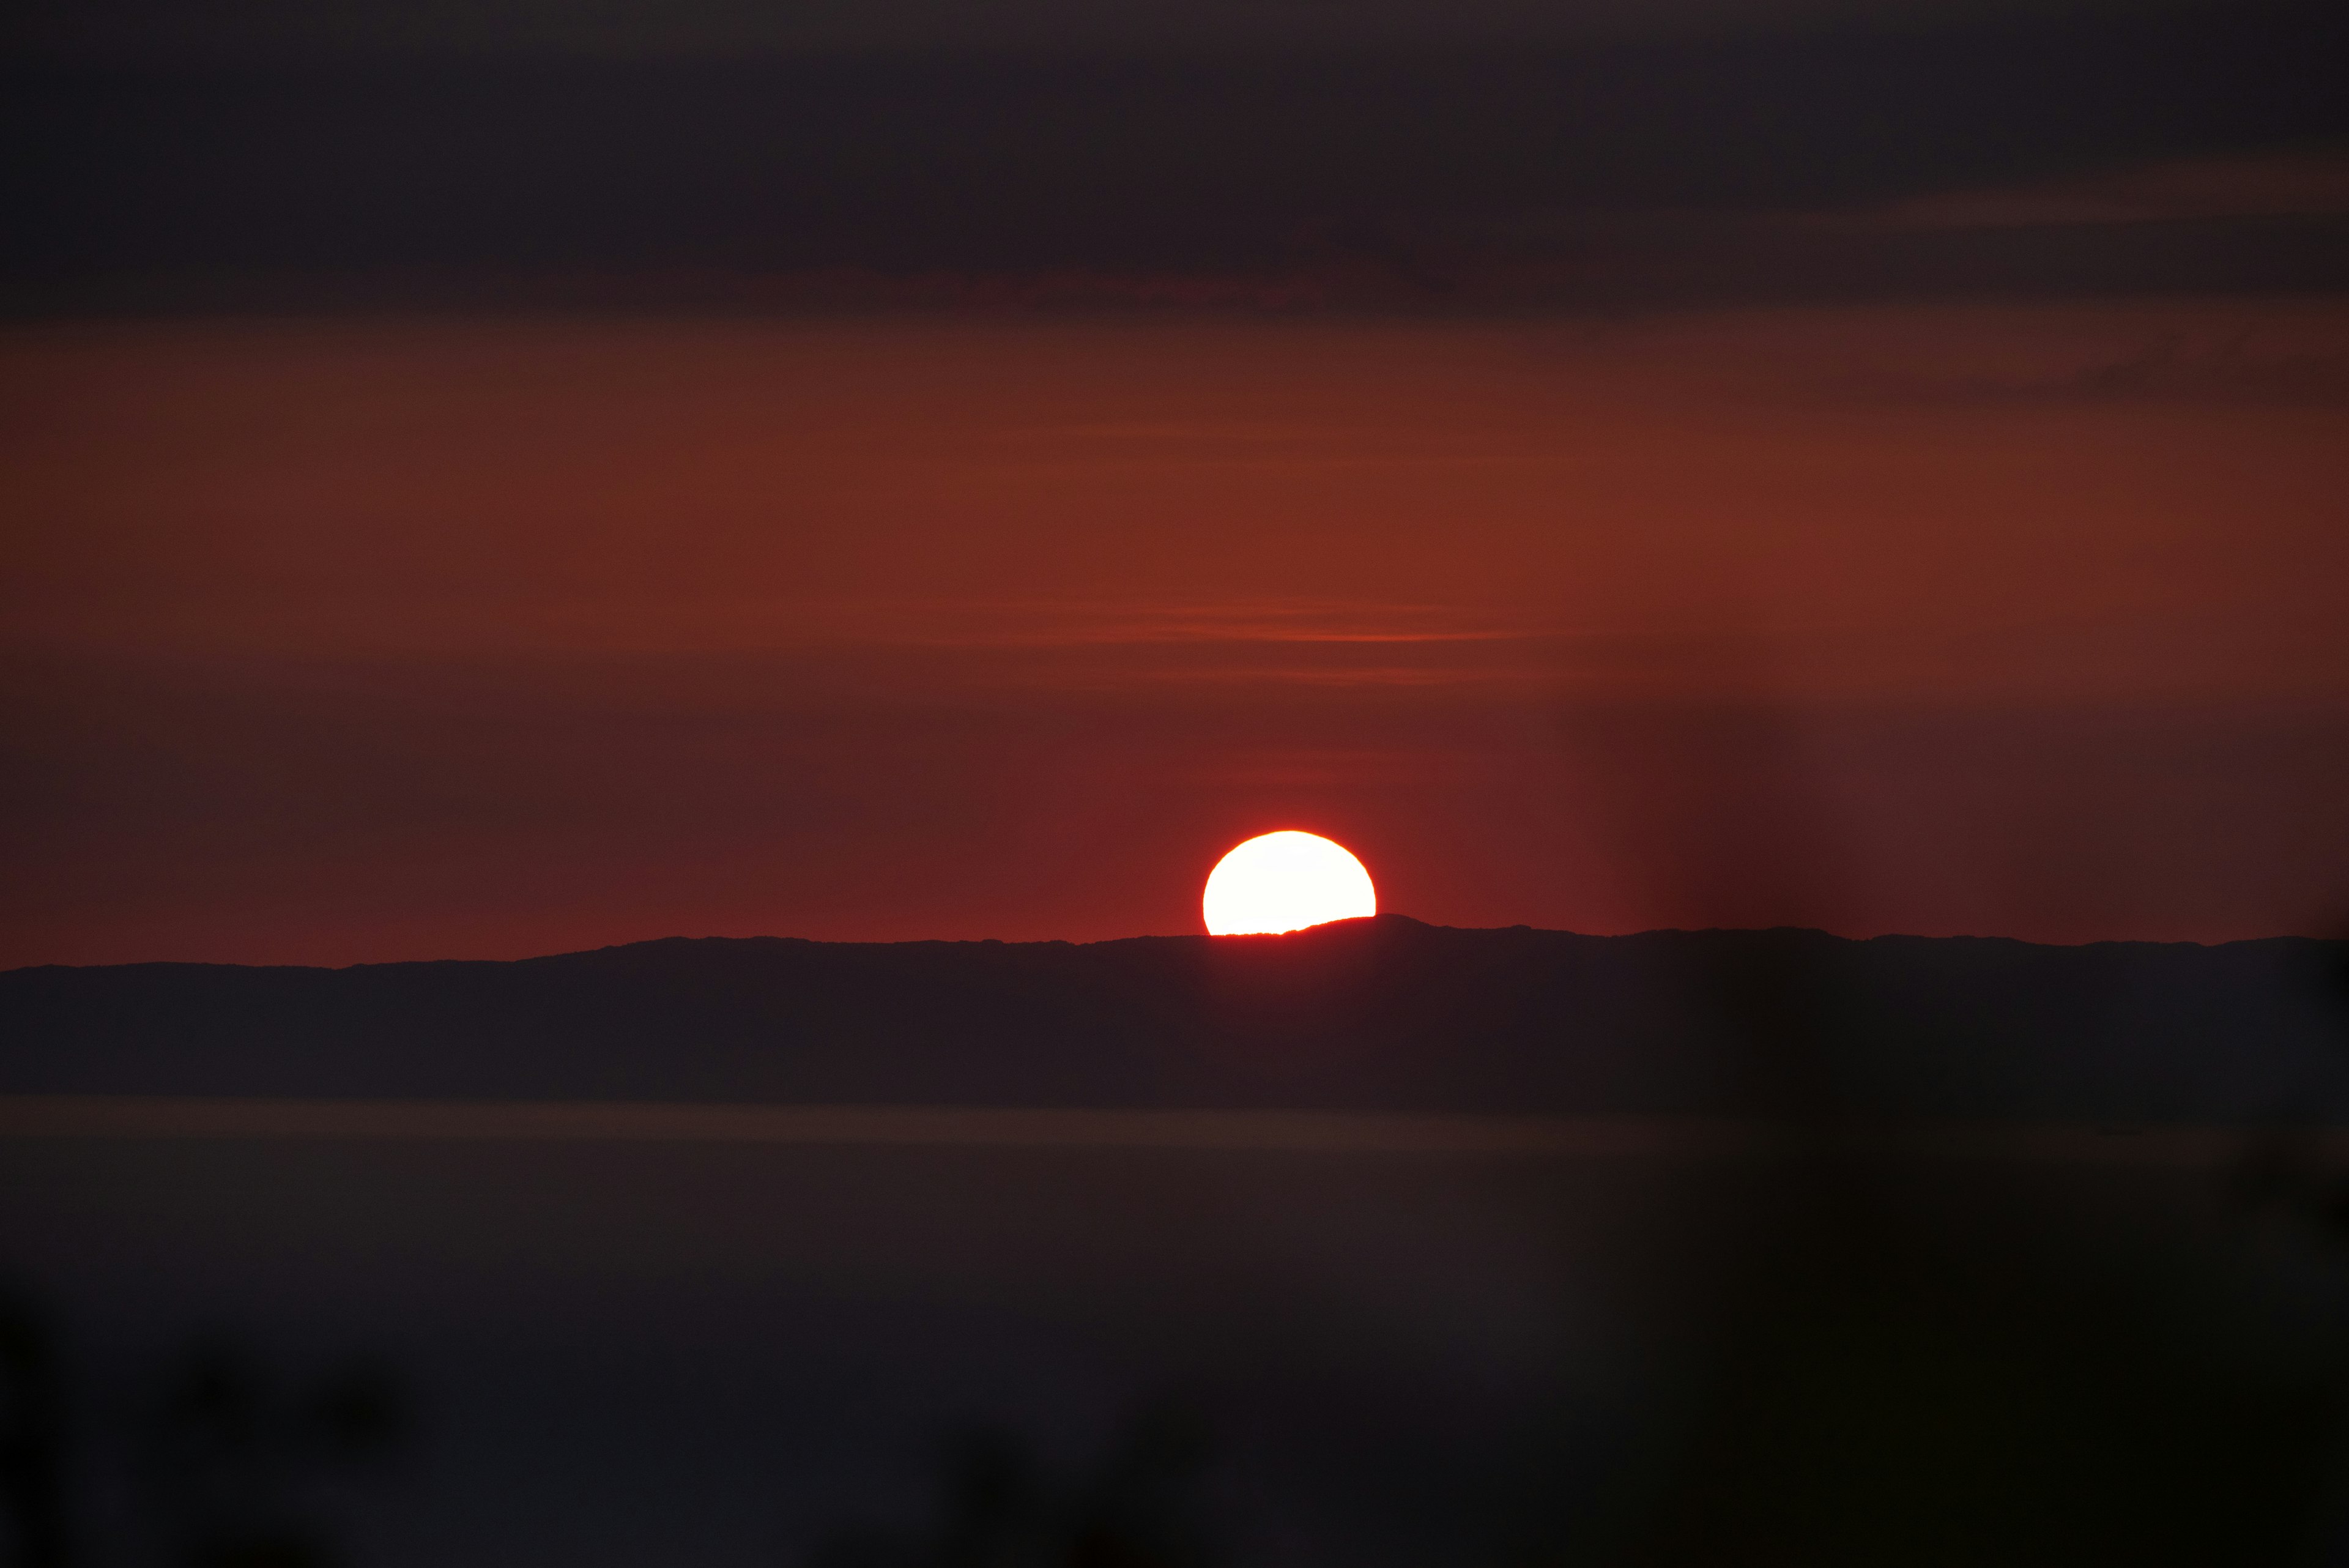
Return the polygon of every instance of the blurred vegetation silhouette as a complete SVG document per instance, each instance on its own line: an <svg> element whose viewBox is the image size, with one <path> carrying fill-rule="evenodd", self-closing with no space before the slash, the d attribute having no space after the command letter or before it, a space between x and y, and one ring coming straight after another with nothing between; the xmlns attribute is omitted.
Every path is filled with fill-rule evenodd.
<svg viewBox="0 0 2349 1568"><path fill-rule="evenodd" d="M929 1529L903 1532L868 1526L839 1532L824 1542L810 1558L810 1568L1200 1568L1221 1560L1207 1522L1202 1486L1214 1447L1205 1421L1187 1407L1166 1403L1153 1407L1130 1422L1102 1458L1071 1484L1055 1487L1024 1440L999 1428L972 1430L949 1442L941 1461L936 1518Z"/></svg>
<svg viewBox="0 0 2349 1568"><path fill-rule="evenodd" d="M39 1315L20 1297L0 1293L0 1561L16 1568L60 1568L75 1560L68 1548L65 1487L67 1441L67 1393L53 1336Z"/></svg>
<svg viewBox="0 0 2349 1568"><path fill-rule="evenodd" d="M355 1355L305 1380L282 1377L250 1343L214 1335L191 1343L132 1401L129 1432L154 1558L180 1568L331 1568L346 1560L332 1524L335 1501L400 1453L413 1439L415 1422L410 1398L395 1369L378 1358ZM72 1507L76 1440L106 1436L74 1419L57 1337L44 1316L23 1294L0 1295L0 1564L7 1568L62 1568L91 1560L75 1531Z"/></svg>
<svg viewBox="0 0 2349 1568"><path fill-rule="evenodd" d="M2339 1486L2349 1357L2261 1374L2230 1365L2223 1346L2183 1342L2144 1297L2141 1279L2092 1242L2051 1255L2024 1233L1970 1224L1943 1204L1952 1176L1905 1164L1868 1139L1826 1043L1854 1008L1794 931L1785 940L1725 950L1708 971L1686 977L1730 1027L1753 1088L1791 1141L1783 1197L1723 1307L1694 1426L1621 1542L1621 1560L1639 1564L1851 1565L2303 1563L2344 1544L2317 1540L2329 1492ZM2258 1147L2289 1148L2287 1186L2349 1241L2349 1188L2314 1161L2313 1147L2266 1140ZM2332 977L2349 1000L2349 966Z"/></svg>
<svg viewBox="0 0 2349 1568"><path fill-rule="evenodd" d="M167 1376L150 1417L147 1466L158 1522L174 1561L191 1568L326 1568L341 1560L322 1514L327 1493L398 1452L409 1436L412 1413L397 1375L380 1361L355 1358L305 1383L285 1383L248 1345L216 1338L191 1346Z"/></svg>
<svg viewBox="0 0 2349 1568"><path fill-rule="evenodd" d="M2240 1208L2255 1211L2280 1212L2325 1233L2336 1246L2349 1253L2349 1175L2326 1160L2314 1126L2269 1127L2251 1142L2236 1168L2233 1195ZM2328 950L2320 981L2332 992L2342 1029L2344 1050L2349 1052L2349 940Z"/></svg>
<svg viewBox="0 0 2349 1568"><path fill-rule="evenodd" d="M1837 1041L1859 1039L1879 1056L1902 1045L1889 1023L1841 984L1806 931L1753 931L1742 945L1684 949L1681 987L1719 1018L1755 1112L1775 1123L1792 1157L1773 1166L1747 1253L1721 1293L1692 1409L1644 1485L1607 1501L1603 1540L1585 1534L1571 1552L1528 1542L1517 1561L1557 1564L1597 1558L1655 1568L1808 1568L2305 1563L2349 1545L2318 1539L2342 1467L2349 1355L2260 1372L2162 1317L2134 1271L2091 1239L2050 1249L2015 1209L1968 1208L1987 1172L1961 1174L1901 1159L1868 1136L1868 1097ZM1796 728L1763 701L1738 719L1750 732L1746 767L1720 774L1718 859L1735 860L1786 909L1812 907L1854 846L1807 782ZM2349 1188L2323 1171L2308 1139L2256 1139L2266 1189L2316 1214L2349 1241ZM2349 950L2330 949L2337 995L2349 1001ZM1713 874L1702 857L1651 872L1701 879ZM1640 803L1622 800L1618 814L1635 824Z"/></svg>

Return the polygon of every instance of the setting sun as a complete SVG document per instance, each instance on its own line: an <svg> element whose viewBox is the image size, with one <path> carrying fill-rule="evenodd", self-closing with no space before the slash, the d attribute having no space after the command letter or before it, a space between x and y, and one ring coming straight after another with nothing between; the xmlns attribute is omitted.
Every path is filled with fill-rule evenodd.
<svg viewBox="0 0 2349 1568"><path fill-rule="evenodd" d="M1330 839L1299 831L1279 831L1251 838L1228 852L1214 868L1204 889L1203 910L1206 929L1212 936L1283 933L1334 920L1371 916L1377 912L1375 889L1364 866L1350 852Z"/></svg>

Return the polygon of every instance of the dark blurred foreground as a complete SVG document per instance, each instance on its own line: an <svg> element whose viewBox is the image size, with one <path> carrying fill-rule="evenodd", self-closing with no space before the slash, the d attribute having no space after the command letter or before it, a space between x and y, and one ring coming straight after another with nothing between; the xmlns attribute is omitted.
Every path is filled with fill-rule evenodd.
<svg viewBox="0 0 2349 1568"><path fill-rule="evenodd" d="M501 1562L915 1563L2332 1562L2342 1549L2346 1261L2292 1198L2217 1168L1565 1161L1402 1157L591 1147L76 1147L10 1150L9 1231L45 1310L11 1318L5 1455L12 1562L296 1564Z"/></svg>
<svg viewBox="0 0 2349 1568"><path fill-rule="evenodd" d="M2118 1118L2010 1146L1889 1140L1850 1092L1859 1007L1834 970L1843 948L1758 940L1679 972L1678 1003L1734 1045L1739 1112L1772 1139L1554 1150L1072 1147L22 1136L1 1142L0 1224L21 1290L5 1324L6 1563L185 1564L792 1563L835 1568L927 1564L2329 1563L2349 1561L2349 1151L2323 1115L2179 1131ZM1307 1028L1312 1011L1392 994L1397 959L1361 965L1362 934L1247 947L1204 995L1262 1022L1258 1045L1343 1038ZM2318 1019L2328 945L2303 944L2293 1016Z"/></svg>

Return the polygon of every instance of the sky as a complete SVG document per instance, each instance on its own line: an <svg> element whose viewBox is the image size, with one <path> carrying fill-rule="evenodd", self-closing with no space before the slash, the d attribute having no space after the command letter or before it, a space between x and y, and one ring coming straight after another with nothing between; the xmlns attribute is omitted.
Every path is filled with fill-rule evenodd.
<svg viewBox="0 0 2349 1568"><path fill-rule="evenodd" d="M1664 7L81 7L21 14L0 36L0 197L30 219L0 252L1 964L181 960L317 963L534 954L673 934L1082 940L1199 929L1198 888L1231 843L1280 826L1329 833L1367 862L1385 909L1439 922L1618 931L1713 924L2092 940L2335 932L2349 909L2349 188L2348 23L2319 8L1712 3Z"/></svg>

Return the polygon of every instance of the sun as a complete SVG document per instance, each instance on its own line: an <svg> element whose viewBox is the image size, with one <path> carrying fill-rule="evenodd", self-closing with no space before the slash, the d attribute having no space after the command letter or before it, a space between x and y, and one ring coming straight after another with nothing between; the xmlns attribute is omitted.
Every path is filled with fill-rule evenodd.
<svg viewBox="0 0 2349 1568"><path fill-rule="evenodd" d="M1216 865L1206 883L1202 909L1210 935L1270 934L1290 931L1334 920L1372 916L1377 912L1376 891L1363 864L1340 844L1316 835L1292 830L1270 833L1248 839L1228 852Z"/></svg>

